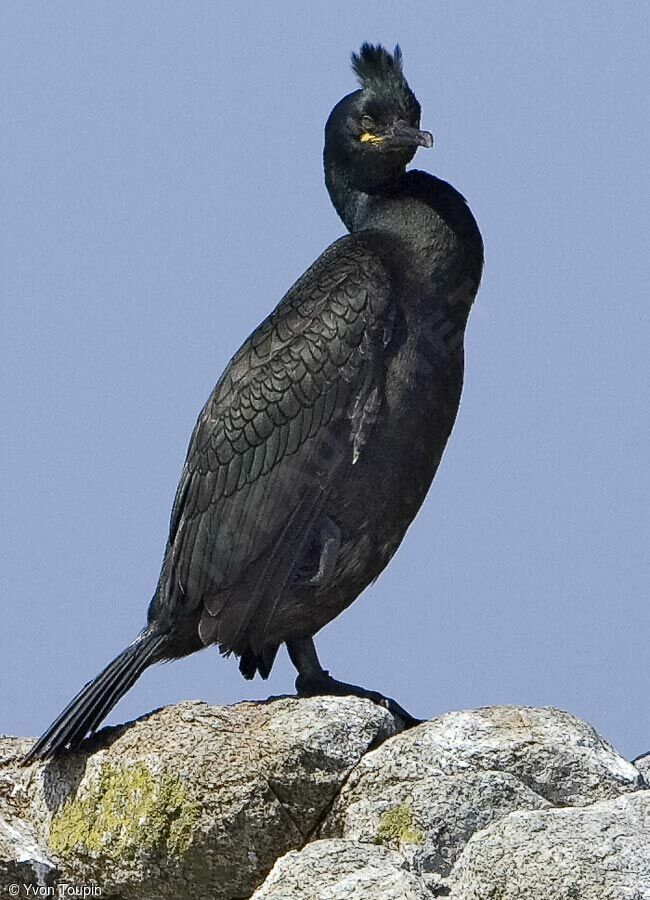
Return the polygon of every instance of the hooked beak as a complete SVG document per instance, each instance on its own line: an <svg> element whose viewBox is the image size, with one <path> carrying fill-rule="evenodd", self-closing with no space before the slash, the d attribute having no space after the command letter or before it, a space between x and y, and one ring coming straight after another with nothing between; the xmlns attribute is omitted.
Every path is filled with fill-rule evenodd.
<svg viewBox="0 0 650 900"><path fill-rule="evenodd" d="M395 147L417 147L432 148L434 143L433 135L429 132L418 129L401 122L396 122L385 135L385 140L388 145Z"/></svg>

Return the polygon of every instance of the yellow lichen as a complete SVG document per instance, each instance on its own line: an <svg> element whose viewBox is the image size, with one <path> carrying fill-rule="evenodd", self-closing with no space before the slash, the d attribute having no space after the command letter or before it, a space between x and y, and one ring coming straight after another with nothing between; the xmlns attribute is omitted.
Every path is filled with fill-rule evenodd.
<svg viewBox="0 0 650 900"><path fill-rule="evenodd" d="M414 844L424 844L426 835L415 824L413 815L409 807L405 802L388 810L381 816L374 842L387 846L392 846L409 843Z"/></svg>
<svg viewBox="0 0 650 900"><path fill-rule="evenodd" d="M98 780L84 797L68 799L52 820L49 841L53 850L63 856L75 850L94 856L100 854L116 859L129 859L146 852L181 855L190 844L194 826L200 815L200 805L188 799L183 783L168 772L155 776L146 764L140 762L130 766L106 765L102 768Z"/></svg>

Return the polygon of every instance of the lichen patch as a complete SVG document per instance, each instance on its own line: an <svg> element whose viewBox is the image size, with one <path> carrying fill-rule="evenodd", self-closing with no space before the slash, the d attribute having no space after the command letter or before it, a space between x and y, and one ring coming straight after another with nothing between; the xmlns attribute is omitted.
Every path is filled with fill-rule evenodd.
<svg viewBox="0 0 650 900"><path fill-rule="evenodd" d="M104 855L116 860L134 859L144 853L180 856L189 846L200 811L199 804L188 798L184 783L168 772L155 775L143 761L129 766L111 764L103 766L96 782L84 797L68 799L52 820L49 842L54 852L64 857L73 851L86 853L90 856Z"/></svg>
<svg viewBox="0 0 650 900"><path fill-rule="evenodd" d="M398 849L401 844L425 844L425 833L416 826L412 812L405 802L388 810L381 816L375 837L375 843L385 846Z"/></svg>

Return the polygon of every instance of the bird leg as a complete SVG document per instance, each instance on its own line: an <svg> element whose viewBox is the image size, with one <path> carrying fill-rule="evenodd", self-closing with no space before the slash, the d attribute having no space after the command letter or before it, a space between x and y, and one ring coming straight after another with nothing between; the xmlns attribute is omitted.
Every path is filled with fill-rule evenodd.
<svg viewBox="0 0 650 900"><path fill-rule="evenodd" d="M298 696L303 697L323 695L354 696L368 699L385 708L393 715L403 720L406 728L414 727L422 721L411 716L400 704L378 692L366 689L360 686L339 681L331 677L328 671L323 669L319 661L313 639L309 637L287 641L287 647L290 658L298 672L295 685Z"/></svg>

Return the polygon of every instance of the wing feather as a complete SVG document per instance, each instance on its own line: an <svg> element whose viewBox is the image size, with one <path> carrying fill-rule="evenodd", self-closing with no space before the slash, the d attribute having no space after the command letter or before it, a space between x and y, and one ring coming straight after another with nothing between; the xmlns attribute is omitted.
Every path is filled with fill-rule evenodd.
<svg viewBox="0 0 650 900"><path fill-rule="evenodd" d="M173 508L167 553L173 564L163 568L169 578L178 579L191 607L203 607L209 619L201 632L235 650L238 637L257 613L259 638L280 594L299 561L300 552L324 507L337 465L353 463L361 449L358 412L370 395L375 406L381 395L385 330L390 312L391 283L378 238L370 234L345 237L336 243L311 267L235 355L207 402L194 430ZM253 586L249 603L232 602L233 592L253 565L263 574ZM343 448L343 454L325 453L335 443Z"/></svg>

